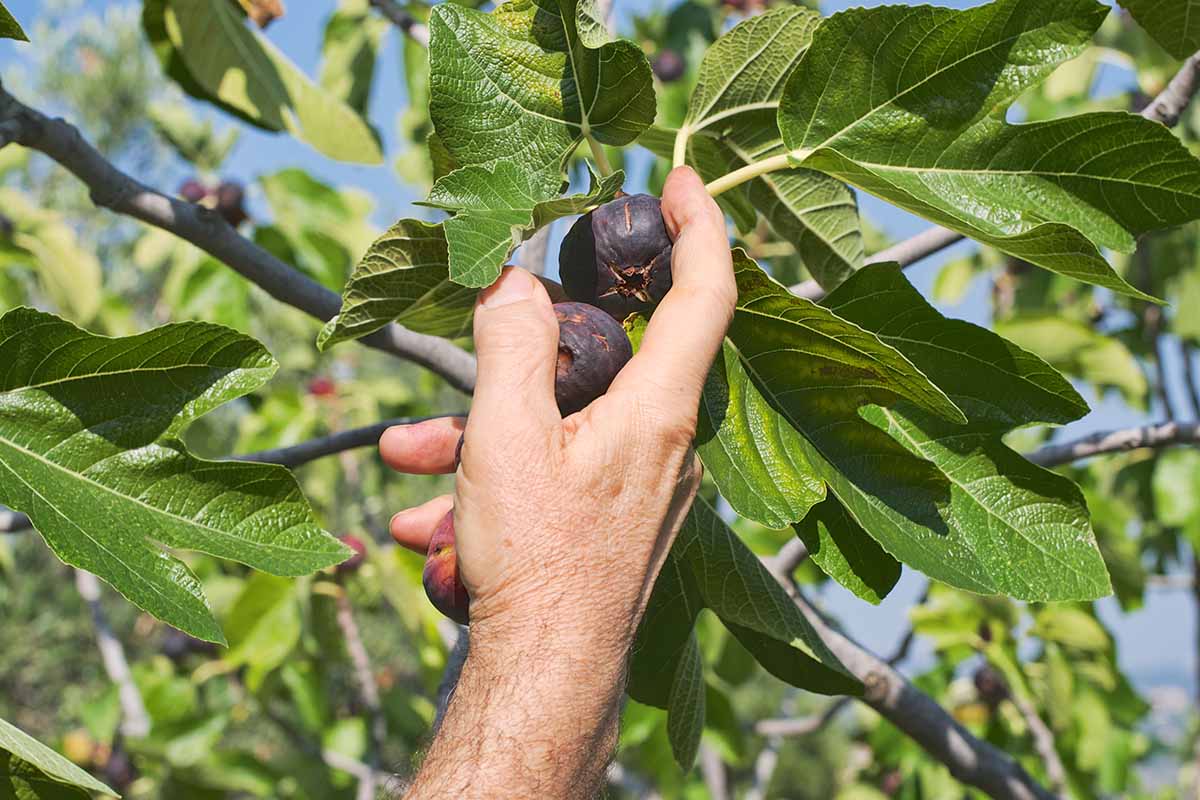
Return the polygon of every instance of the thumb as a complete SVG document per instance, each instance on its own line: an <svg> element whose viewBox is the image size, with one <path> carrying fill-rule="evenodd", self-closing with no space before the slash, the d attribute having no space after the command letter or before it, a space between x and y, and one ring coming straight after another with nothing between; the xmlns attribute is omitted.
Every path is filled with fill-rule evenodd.
<svg viewBox="0 0 1200 800"><path fill-rule="evenodd" d="M518 267L506 267L497 281L481 293L474 317L474 339L477 355L477 376L475 393L466 434L467 440L474 442L486 439L507 440L558 424L561 419L555 402L554 389L558 334L558 325L547 292L534 276Z"/></svg>

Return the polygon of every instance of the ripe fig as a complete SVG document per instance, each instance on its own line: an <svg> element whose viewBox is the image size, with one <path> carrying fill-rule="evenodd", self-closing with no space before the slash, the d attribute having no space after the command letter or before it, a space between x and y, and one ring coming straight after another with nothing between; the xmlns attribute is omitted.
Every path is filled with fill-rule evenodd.
<svg viewBox="0 0 1200 800"><path fill-rule="evenodd" d="M433 605L444 615L462 625L469 624L469 596L459 576L456 553L453 514L452 509L439 522L431 538L423 571L423 584L427 595Z"/></svg>
<svg viewBox="0 0 1200 800"><path fill-rule="evenodd" d="M626 195L597 208L577 220L564 239L559 253L560 275L565 290L573 300L598 306L620 322L632 313L651 310L669 290L672 282L671 269L672 243L667 233L659 199L648 195Z"/></svg>
<svg viewBox="0 0 1200 800"><path fill-rule="evenodd" d="M244 208L244 191L240 183L230 181L223 181L216 190L216 211L231 225L236 227L249 217Z"/></svg>
<svg viewBox="0 0 1200 800"><path fill-rule="evenodd" d="M336 572L340 575L352 574L358 570L365 560L367 551L364 542L358 537L352 534L347 534L339 537L340 541L355 553L345 561L336 566Z"/></svg>
<svg viewBox="0 0 1200 800"><path fill-rule="evenodd" d="M992 666L985 664L976 671L973 677L973 681L980 701L993 709L1009 696L1008 686L1003 676Z"/></svg>
<svg viewBox="0 0 1200 800"><path fill-rule="evenodd" d="M194 178L189 178L181 183L177 191L182 198L192 203L199 203L207 197L209 190L198 180Z"/></svg>
<svg viewBox="0 0 1200 800"><path fill-rule="evenodd" d="M566 416L581 410L605 392L621 369L632 357L632 347L622 327L613 318L594 307L580 302L554 304L553 308L559 324L559 335L555 385L555 396L561 415Z"/></svg>
<svg viewBox="0 0 1200 800"><path fill-rule="evenodd" d="M326 376L317 376L308 383L307 389L309 394L318 397L327 397L335 395L337 390L335 382L330 378Z"/></svg>
<svg viewBox="0 0 1200 800"><path fill-rule="evenodd" d="M679 80L685 73L686 65L682 57L677 51L668 48L661 51L652 62L652 70L662 83L669 83Z"/></svg>

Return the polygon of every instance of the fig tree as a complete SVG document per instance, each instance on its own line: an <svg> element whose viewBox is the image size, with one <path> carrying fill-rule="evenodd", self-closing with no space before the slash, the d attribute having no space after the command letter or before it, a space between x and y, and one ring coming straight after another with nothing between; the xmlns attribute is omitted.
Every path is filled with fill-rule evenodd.
<svg viewBox="0 0 1200 800"><path fill-rule="evenodd" d="M559 324L559 336L555 383L555 394L560 413L564 416L580 411L606 391L620 370L632 356L631 344L622 327L614 318L594 307L580 302L554 304L553 308Z"/></svg>
<svg viewBox="0 0 1200 800"><path fill-rule="evenodd" d="M431 538L423 571L423 584L427 595L433 605L444 615L464 626L469 622L469 596L458 574L453 515L452 509L439 522Z"/></svg>
<svg viewBox="0 0 1200 800"><path fill-rule="evenodd" d="M597 306L619 321L636 312L650 311L670 289L672 244L665 227L659 199L648 195L625 195L579 217L564 239L559 254L560 275L565 291L573 300Z"/></svg>

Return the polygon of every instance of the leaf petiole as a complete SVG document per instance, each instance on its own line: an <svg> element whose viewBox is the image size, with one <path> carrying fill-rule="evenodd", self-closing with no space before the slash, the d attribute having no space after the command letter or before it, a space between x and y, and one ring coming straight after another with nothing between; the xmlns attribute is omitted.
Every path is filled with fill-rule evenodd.
<svg viewBox="0 0 1200 800"><path fill-rule="evenodd" d="M783 153L760 161L754 162L725 175L707 184L706 188L711 197L715 197L735 187L767 173L792 167L788 153Z"/></svg>
<svg viewBox="0 0 1200 800"><path fill-rule="evenodd" d="M600 175L603 177L613 174L613 169L604 150L603 145L590 135L587 138L593 157Z"/></svg>

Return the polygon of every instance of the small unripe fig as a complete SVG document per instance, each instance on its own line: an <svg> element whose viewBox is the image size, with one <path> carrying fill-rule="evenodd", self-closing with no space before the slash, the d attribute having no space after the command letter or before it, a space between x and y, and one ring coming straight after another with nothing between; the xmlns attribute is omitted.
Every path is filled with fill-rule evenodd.
<svg viewBox="0 0 1200 800"><path fill-rule="evenodd" d="M216 211L231 225L236 227L248 218L243 206L244 198L244 190L239 183L231 181L224 181L218 187L216 193Z"/></svg>
<svg viewBox="0 0 1200 800"><path fill-rule="evenodd" d="M652 62L652 70L659 80L665 83L673 82L681 78L684 74L686 66L682 57L677 51L668 48L661 51Z"/></svg>
<svg viewBox="0 0 1200 800"><path fill-rule="evenodd" d="M453 515L452 509L439 522L431 538L423 571L423 584L427 595L433 605L444 615L462 625L469 624L469 596L458 574Z"/></svg>
<svg viewBox="0 0 1200 800"><path fill-rule="evenodd" d="M632 347L623 328L614 318L594 307L580 302L554 304L553 308L559 324L559 336L555 383L555 395L560 412L564 417L580 411L606 391L620 370L632 358Z"/></svg>
<svg viewBox="0 0 1200 800"><path fill-rule="evenodd" d="M365 544L360 538L351 533L338 537L341 542L352 550L354 554L345 561L337 565L336 572L341 575L354 573L359 569L365 560L367 551Z"/></svg>
<svg viewBox="0 0 1200 800"><path fill-rule="evenodd" d="M192 203L199 203L205 199L209 193L207 188L198 180L194 178L189 178L181 183L177 191L182 198Z"/></svg>
<svg viewBox="0 0 1200 800"><path fill-rule="evenodd" d="M619 321L636 312L650 311L666 294L672 284L671 267L672 243L667 233L658 198L640 194L620 197L580 217L574 224L563 241L559 255L560 275L566 293L574 300L599 307Z"/></svg>

